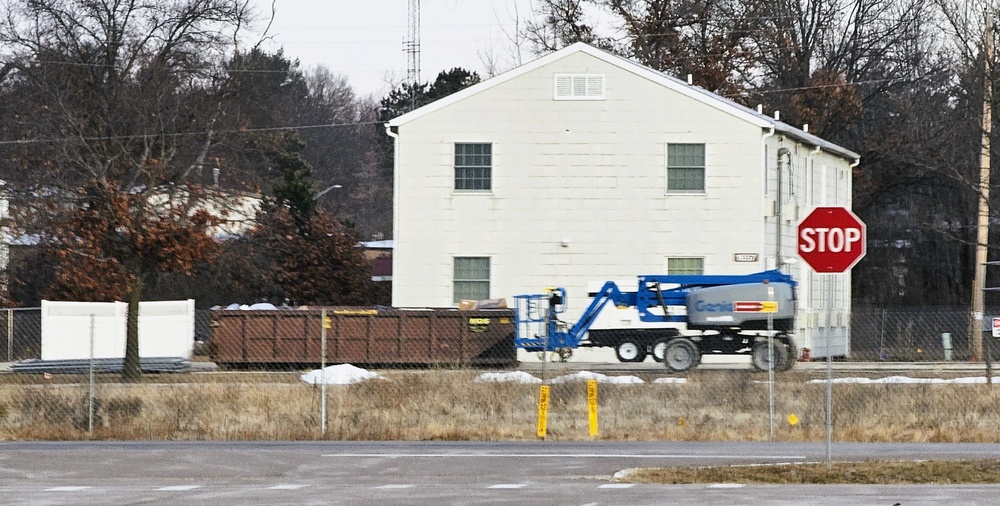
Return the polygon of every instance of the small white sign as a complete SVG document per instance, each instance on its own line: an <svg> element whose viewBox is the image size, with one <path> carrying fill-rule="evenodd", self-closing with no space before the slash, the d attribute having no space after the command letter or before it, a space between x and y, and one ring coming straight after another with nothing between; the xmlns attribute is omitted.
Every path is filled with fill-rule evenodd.
<svg viewBox="0 0 1000 506"><path fill-rule="evenodd" d="M992 320L992 337L1000 337L1000 317L993 317Z"/></svg>
<svg viewBox="0 0 1000 506"><path fill-rule="evenodd" d="M735 262L757 262L758 258L758 253L735 253L734 258Z"/></svg>

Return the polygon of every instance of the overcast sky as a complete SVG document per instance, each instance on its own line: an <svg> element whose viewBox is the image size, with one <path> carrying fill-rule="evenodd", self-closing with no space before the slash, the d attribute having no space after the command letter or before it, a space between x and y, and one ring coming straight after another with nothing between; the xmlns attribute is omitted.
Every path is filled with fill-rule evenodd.
<svg viewBox="0 0 1000 506"><path fill-rule="evenodd" d="M408 38L409 0L275 0L275 20L270 29L274 42L266 48L273 51L282 46L287 57L300 60L304 69L323 64L336 74L345 74L358 95L374 94L381 96L391 89L391 84L406 80L409 58L403 47ZM487 55L491 55L500 72L516 66L512 38L515 34L518 15L522 23L532 16L532 0L422 0L420 12L421 39L421 82L432 81L440 71L460 67L479 72L481 77L487 78ZM270 11L271 0L255 0L265 15ZM531 61L534 57L526 45L521 54L523 62Z"/></svg>

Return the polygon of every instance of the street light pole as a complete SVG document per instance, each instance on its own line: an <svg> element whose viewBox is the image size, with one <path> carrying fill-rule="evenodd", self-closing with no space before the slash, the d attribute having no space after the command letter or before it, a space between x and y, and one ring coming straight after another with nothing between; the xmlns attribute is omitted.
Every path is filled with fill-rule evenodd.
<svg viewBox="0 0 1000 506"><path fill-rule="evenodd" d="M324 189L316 194L313 198L314 201L317 201L323 196L332 190L342 188L342 185L338 184L334 184Z"/></svg>

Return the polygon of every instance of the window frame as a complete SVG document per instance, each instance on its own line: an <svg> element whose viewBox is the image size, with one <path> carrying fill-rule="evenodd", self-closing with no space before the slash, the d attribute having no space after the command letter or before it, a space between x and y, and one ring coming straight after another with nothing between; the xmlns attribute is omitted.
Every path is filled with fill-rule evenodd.
<svg viewBox="0 0 1000 506"><path fill-rule="evenodd" d="M475 292L472 290L467 290L460 293L459 286L460 283L469 285L475 283L485 283L485 296L473 300L490 299L492 262L490 256L455 256L453 259L453 275L452 279L453 299L453 304L458 304L461 300L474 299L470 296L464 296ZM465 278L459 278L460 270L459 263L463 260L485 260L485 271L478 274L484 274L486 278L477 278L473 277ZM463 275L473 269L467 266L462 273Z"/></svg>
<svg viewBox="0 0 1000 506"><path fill-rule="evenodd" d="M453 142L453 191L459 193L492 193L493 165L493 142ZM479 188L459 187L459 181L468 182L485 181L485 188ZM488 158L488 163L479 165L468 163L467 158L484 157ZM484 148L489 152L471 153L463 152L472 145ZM485 176L480 175L468 176L465 171L472 172L485 169ZM460 145L463 151L459 153ZM460 157L464 163L460 163Z"/></svg>
<svg viewBox="0 0 1000 506"><path fill-rule="evenodd" d="M666 266L667 275L703 275L705 267L705 257L681 256L676 257L667 257ZM689 267L679 267L672 269L670 264L674 261L689 261L691 260L698 261L699 265L696 269Z"/></svg>
<svg viewBox="0 0 1000 506"><path fill-rule="evenodd" d="M666 153L665 194L705 194L707 189L707 145L704 143L688 142L671 142L666 144ZM678 147L701 146L701 165L671 165L671 149L676 146ZM693 170L691 169L701 170L700 184L700 188L671 188L671 172L683 170Z"/></svg>

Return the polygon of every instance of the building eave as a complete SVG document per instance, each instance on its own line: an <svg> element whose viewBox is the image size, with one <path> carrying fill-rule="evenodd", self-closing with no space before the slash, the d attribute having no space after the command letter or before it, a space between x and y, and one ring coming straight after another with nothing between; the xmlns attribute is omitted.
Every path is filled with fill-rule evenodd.
<svg viewBox="0 0 1000 506"><path fill-rule="evenodd" d="M579 42L548 54L523 65L390 120L386 124L391 128L397 128L435 112L467 98L507 82L573 54L583 53L658 84L691 99L714 108L762 129L771 129L809 145L816 146L830 153L852 161L857 161L861 157L856 153L785 123L702 88L652 69L633 61L581 42Z"/></svg>

